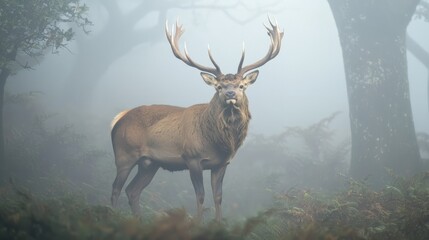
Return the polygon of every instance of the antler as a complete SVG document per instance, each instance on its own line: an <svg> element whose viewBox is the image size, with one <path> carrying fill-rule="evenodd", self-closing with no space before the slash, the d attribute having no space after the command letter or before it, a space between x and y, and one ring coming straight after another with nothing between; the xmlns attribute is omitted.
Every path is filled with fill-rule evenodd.
<svg viewBox="0 0 429 240"><path fill-rule="evenodd" d="M170 44L174 55L188 65L192 67L194 67L204 72L212 73L213 75L218 76L222 75L220 68L213 58L211 52L210 48L208 46L208 51L209 57L215 68L212 68L201 65L192 60L190 57L186 47L186 43L185 42L184 49L184 56L181 52L179 48L179 44L178 43L181 36L184 32L184 28L176 21L175 27L175 31L170 32L168 28L168 21L166 21L165 31L166 33L167 38Z"/></svg>
<svg viewBox="0 0 429 240"><path fill-rule="evenodd" d="M284 33L280 31L277 21L276 20L274 25L269 17L268 18L268 19L272 29L268 28L270 27L265 26L268 31L268 34L270 38L271 43L270 44L268 52L263 58L256 62L247 66L243 67L242 67L244 60L245 55L244 44L243 45L242 56L238 67L237 74L242 76L247 72L251 70L259 67L263 65L278 55L281 45L281 41L283 37Z"/></svg>

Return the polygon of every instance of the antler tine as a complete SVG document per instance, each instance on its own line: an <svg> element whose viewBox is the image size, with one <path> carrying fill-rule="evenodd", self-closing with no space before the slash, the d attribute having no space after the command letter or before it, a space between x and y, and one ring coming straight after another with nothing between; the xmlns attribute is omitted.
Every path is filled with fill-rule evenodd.
<svg viewBox="0 0 429 240"><path fill-rule="evenodd" d="M214 64L215 68L212 68L201 65L192 60L187 50L186 43L184 45L184 56L181 52L179 48L179 42L180 38L184 32L184 30L183 26L178 23L176 20L175 29L173 33L174 24L171 33L168 28L168 21L166 21L165 32L166 32L166 36L170 45L174 55L179 59L189 66L194 67L204 72L212 73L213 75L218 76L222 75L222 73L219 67L214 60L214 59L209 48L209 57L212 63Z"/></svg>
<svg viewBox="0 0 429 240"><path fill-rule="evenodd" d="M268 14L267 18L268 16L268 20L272 28L276 28L274 27L278 26L277 20L274 18L275 24L273 24L273 23L270 16Z"/></svg>
<svg viewBox="0 0 429 240"><path fill-rule="evenodd" d="M243 41L242 48L242 54L239 64L237 72L238 73L241 71L245 56L245 46Z"/></svg>
<svg viewBox="0 0 429 240"><path fill-rule="evenodd" d="M259 67L263 65L278 55L279 52L281 47L281 41L283 37L284 33L280 31L276 20L275 19L275 24L272 22L270 17L268 17L269 25L270 23L271 28L265 25L264 25L268 31L268 34L270 38L270 44L269 49L267 53L263 58L256 62L252 64L242 67L242 63L244 60L244 50L243 52L238 69L237 74L242 75L251 70Z"/></svg>
<svg viewBox="0 0 429 240"><path fill-rule="evenodd" d="M269 19L270 24L272 27L272 29L267 28L269 32L269 34L274 35L277 37L274 39L278 41L277 44L275 44L276 47L273 53L271 58L274 58L279 53L281 45L281 41L284 35L284 32L281 32L278 26L277 19L273 19L275 20L275 26L272 22L270 18Z"/></svg>
<svg viewBox="0 0 429 240"><path fill-rule="evenodd" d="M279 28L276 26L271 29L266 26L264 27L266 27L268 31L268 35L270 36L271 41L273 45L273 51L271 54L271 55L270 59L274 58L279 53L281 45L281 40L283 36L283 32L280 32Z"/></svg>
<svg viewBox="0 0 429 240"><path fill-rule="evenodd" d="M166 21L165 32L168 40L172 49L173 53L175 56L183 61L182 56L177 46L176 45L176 37L178 34L180 35L181 30L176 23L176 28L174 32L173 33L174 24L172 29L171 33L168 28L168 21ZM174 41L173 39L174 37Z"/></svg>
<svg viewBox="0 0 429 240"><path fill-rule="evenodd" d="M211 53L211 50L209 44L208 46L208 54L211 61L215 67L218 72L221 73L220 67L218 65L215 61Z"/></svg>

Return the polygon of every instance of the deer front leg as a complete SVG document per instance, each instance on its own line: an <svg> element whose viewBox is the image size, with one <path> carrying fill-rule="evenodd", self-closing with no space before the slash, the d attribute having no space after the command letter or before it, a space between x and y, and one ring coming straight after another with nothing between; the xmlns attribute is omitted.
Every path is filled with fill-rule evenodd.
<svg viewBox="0 0 429 240"><path fill-rule="evenodd" d="M221 207L222 197L222 185L224 176L226 169L226 165L211 170L211 183L213 195L213 200L214 198L216 216L215 219L218 222L220 222L222 218L222 211Z"/></svg>
<svg viewBox="0 0 429 240"><path fill-rule="evenodd" d="M200 160L193 160L188 162L188 166L190 173L191 180L195 191L197 203L197 221L201 221L202 220L203 210L203 205L205 193L204 191L203 178L203 171Z"/></svg>

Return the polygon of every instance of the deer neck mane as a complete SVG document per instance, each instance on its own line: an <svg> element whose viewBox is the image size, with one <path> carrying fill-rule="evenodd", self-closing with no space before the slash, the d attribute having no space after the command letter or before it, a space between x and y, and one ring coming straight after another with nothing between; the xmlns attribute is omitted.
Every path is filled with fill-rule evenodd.
<svg viewBox="0 0 429 240"><path fill-rule="evenodd" d="M245 95L240 105L225 105L220 99L216 93L208 105L202 117L207 125L208 132L207 135L224 153L232 156L242 144L247 134L249 121L250 121L251 117L248 106L248 101Z"/></svg>

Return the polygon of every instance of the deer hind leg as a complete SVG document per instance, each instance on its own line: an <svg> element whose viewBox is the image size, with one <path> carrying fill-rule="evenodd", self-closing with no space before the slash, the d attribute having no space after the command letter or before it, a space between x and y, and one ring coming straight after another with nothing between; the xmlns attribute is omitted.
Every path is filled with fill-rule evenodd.
<svg viewBox="0 0 429 240"><path fill-rule="evenodd" d="M138 171L136 175L127 187L126 192L133 215L140 216L141 214L141 209L139 203L140 195L143 190L151 181L159 168L159 166L149 161L140 161L138 164Z"/></svg>
<svg viewBox="0 0 429 240"><path fill-rule="evenodd" d="M197 160L193 160L193 161L188 162L188 166L190 173L191 180L196 194L197 206L197 221L201 221L202 220L203 210L204 197L205 195L203 181L203 170L201 164L201 162Z"/></svg>
<svg viewBox="0 0 429 240"><path fill-rule="evenodd" d="M126 165L128 166L118 167L117 168L117 175L112 185L112 192L111 199L111 203L114 208L116 208L118 199L122 189L126 181L133 166L130 166Z"/></svg>
<svg viewBox="0 0 429 240"><path fill-rule="evenodd" d="M115 156L115 162L117 170L117 174L115 179L112 185L112 189L111 202L114 209L117 205L118 199L125 183L131 171L134 167L139 159L138 154L134 153L128 153L124 151L120 148L114 148Z"/></svg>

